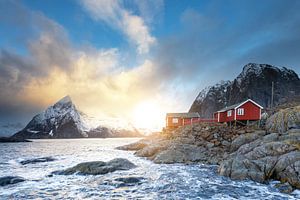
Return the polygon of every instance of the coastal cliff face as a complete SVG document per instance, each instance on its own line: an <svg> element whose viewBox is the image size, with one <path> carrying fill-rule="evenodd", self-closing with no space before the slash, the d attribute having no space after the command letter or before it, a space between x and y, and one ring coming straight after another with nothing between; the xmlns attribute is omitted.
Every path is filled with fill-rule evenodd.
<svg viewBox="0 0 300 200"><path fill-rule="evenodd" d="M300 80L297 74L293 71L284 67L282 68L266 64L261 64L249 63L243 67L242 72L232 81L223 81L213 86L208 87L201 91L192 105L189 112L199 112L201 117L210 118L214 112L224 107L238 103L250 98L266 108L270 107L271 101L272 81L274 84L274 106L286 103L292 101L300 101Z"/></svg>

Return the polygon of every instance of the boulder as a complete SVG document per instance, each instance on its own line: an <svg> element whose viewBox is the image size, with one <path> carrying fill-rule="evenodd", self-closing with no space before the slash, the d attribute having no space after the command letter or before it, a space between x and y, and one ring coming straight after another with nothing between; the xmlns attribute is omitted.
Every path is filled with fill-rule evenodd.
<svg viewBox="0 0 300 200"><path fill-rule="evenodd" d="M167 149L157 154L155 158L153 159L154 163L163 163L167 164L174 163L182 163L197 162L201 161L205 162L209 159L205 149L204 147L199 147L195 145L183 144L174 144Z"/></svg>
<svg viewBox="0 0 300 200"><path fill-rule="evenodd" d="M282 136L276 133L272 133L264 136L260 137L249 143L246 143L240 146L238 150L229 155L220 165L218 170L219 174L230 177L230 178L239 180L250 179L259 182L264 183L271 179L279 180L283 183L287 183L293 187L300 188L300 161L299 140L295 139L295 135L288 137L288 133L286 133Z"/></svg>
<svg viewBox="0 0 300 200"><path fill-rule="evenodd" d="M98 161L88 162L81 163L73 167L66 169L67 170L57 171L53 172L53 174L62 175L68 175L77 173L83 175L95 175L104 174L112 172L119 170L127 170L137 167L134 164L126 159L121 158L117 158L107 162Z"/></svg>
<svg viewBox="0 0 300 200"><path fill-rule="evenodd" d="M139 150L143 148L148 145L149 145L149 141L148 141L144 139L142 140L141 140L137 142L130 144L118 147L116 149L120 150L135 151Z"/></svg>
<svg viewBox="0 0 300 200"><path fill-rule="evenodd" d="M25 179L21 177L17 176L6 176L4 177L0 177L0 186L5 186L10 184L14 184L25 181Z"/></svg>
<svg viewBox="0 0 300 200"><path fill-rule="evenodd" d="M294 189L289 183L285 182L286 183L279 183L275 184L275 186L280 192L289 194L293 192L294 190Z"/></svg>
<svg viewBox="0 0 300 200"><path fill-rule="evenodd" d="M154 143L143 148L135 152L135 156L136 155L140 157L151 157L164 150L167 148L168 143L164 142L160 143L159 141L158 143Z"/></svg>
<svg viewBox="0 0 300 200"><path fill-rule="evenodd" d="M57 159L50 157L40 157L42 158L37 158L25 160L21 161L20 164L25 165L29 164L33 164L43 162L49 162L54 161Z"/></svg>
<svg viewBox="0 0 300 200"><path fill-rule="evenodd" d="M129 176L125 177L121 177L113 179L107 179L103 181L100 181L103 183L99 183L103 185L108 185L116 187L116 188L127 187L138 185L142 184L142 181L146 178L141 177Z"/></svg>
<svg viewBox="0 0 300 200"><path fill-rule="evenodd" d="M271 116L270 116L266 122L266 129L271 132L274 132L283 133L290 129L300 129L300 106L296 106L290 108L282 109L277 112Z"/></svg>
<svg viewBox="0 0 300 200"><path fill-rule="evenodd" d="M230 150L231 152L235 151L241 146L245 144L253 141L266 134L266 131L262 130L260 130L250 133L243 134L236 138L232 141Z"/></svg>
<svg viewBox="0 0 300 200"><path fill-rule="evenodd" d="M144 178L142 177L122 177L114 179L116 181L122 182L128 184L134 183L138 183Z"/></svg>
<svg viewBox="0 0 300 200"><path fill-rule="evenodd" d="M160 164L164 163L162 164L180 163L184 163L186 161L185 154L182 152L178 150L172 149L167 149L167 150L160 152L153 160L154 163Z"/></svg>

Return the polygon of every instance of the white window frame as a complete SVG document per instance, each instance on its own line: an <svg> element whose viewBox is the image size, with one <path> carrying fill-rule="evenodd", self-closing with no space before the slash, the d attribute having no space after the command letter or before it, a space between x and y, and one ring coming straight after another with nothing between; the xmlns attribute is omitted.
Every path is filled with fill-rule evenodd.
<svg viewBox="0 0 300 200"><path fill-rule="evenodd" d="M232 115L232 110L228 110L230 111L227 111L227 117L231 117Z"/></svg>
<svg viewBox="0 0 300 200"><path fill-rule="evenodd" d="M244 108L238 108L237 113L237 115L242 116L244 115Z"/></svg>
<svg viewBox="0 0 300 200"><path fill-rule="evenodd" d="M174 124L178 124L179 123L179 119L177 118L172 118L172 123Z"/></svg>

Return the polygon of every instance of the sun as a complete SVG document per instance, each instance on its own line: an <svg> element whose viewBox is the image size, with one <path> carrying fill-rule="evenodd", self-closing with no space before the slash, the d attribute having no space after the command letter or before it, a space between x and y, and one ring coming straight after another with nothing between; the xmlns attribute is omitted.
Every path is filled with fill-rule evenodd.
<svg viewBox="0 0 300 200"><path fill-rule="evenodd" d="M158 104L150 101L146 101L138 104L135 108L133 112L133 121L134 125L138 128L154 131L158 131L159 129L160 131L163 126L164 122L164 114L162 110Z"/></svg>

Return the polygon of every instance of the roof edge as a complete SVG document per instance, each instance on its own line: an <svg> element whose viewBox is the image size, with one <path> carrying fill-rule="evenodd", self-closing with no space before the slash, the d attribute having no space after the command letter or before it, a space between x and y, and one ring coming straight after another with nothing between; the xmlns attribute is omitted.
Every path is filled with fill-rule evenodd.
<svg viewBox="0 0 300 200"><path fill-rule="evenodd" d="M252 99L248 99L242 102L236 106L232 108L228 109L226 109L226 107L222 109L215 112L214 113L226 112L226 111L239 108L241 106L250 101L251 102L260 108L262 109L264 108L253 100Z"/></svg>
<svg viewBox="0 0 300 200"><path fill-rule="evenodd" d="M239 108L241 106L250 101L251 102L262 109L263 109L263 107L251 99L247 99L247 100L241 103L237 106L233 109L235 109Z"/></svg>

